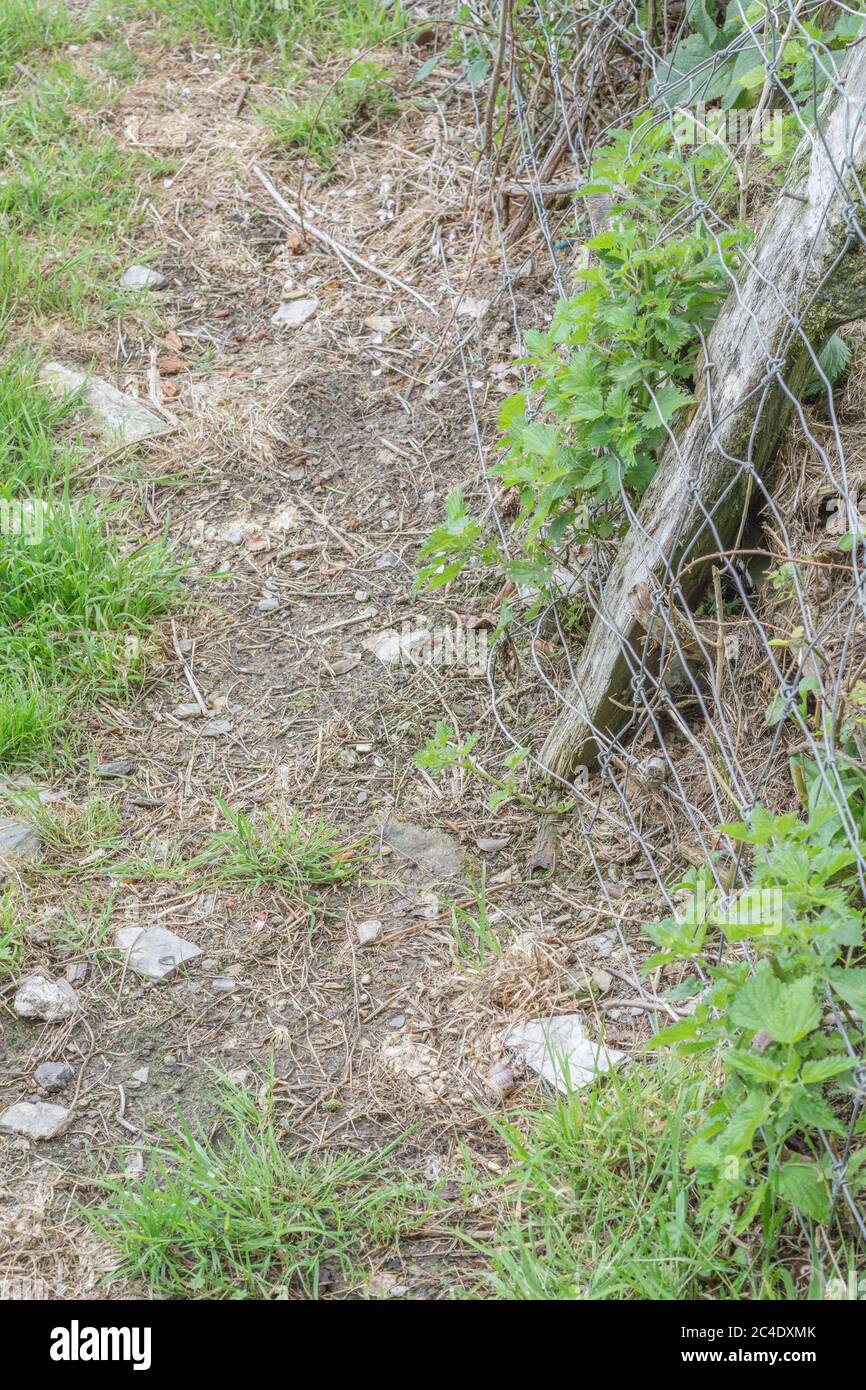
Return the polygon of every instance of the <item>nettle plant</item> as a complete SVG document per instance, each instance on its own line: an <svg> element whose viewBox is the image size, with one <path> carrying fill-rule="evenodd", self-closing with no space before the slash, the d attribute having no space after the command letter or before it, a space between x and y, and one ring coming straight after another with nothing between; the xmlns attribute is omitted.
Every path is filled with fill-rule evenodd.
<svg viewBox="0 0 866 1390"><path fill-rule="evenodd" d="M684 155L667 125L645 116L630 130L617 131L593 159L592 181L579 189L582 197L604 200L606 229L585 244L594 262L577 268L578 292L558 303L547 332L525 332L526 356L520 362L534 373L533 388L506 399L499 415L502 453L491 471L505 487L516 489L521 504L514 528L520 540L518 559L506 562L467 511L459 493L450 498L445 519L420 550L419 585L435 588L459 575L468 560L502 564L516 580L544 585L550 578L553 552L595 536L606 539L624 527L622 496L637 501L654 475L657 455L678 415L695 400L691 392L701 335L709 331L732 282L745 232L708 224L692 207L711 198L717 207L732 192L733 169L726 149L710 142Z"/></svg>
<svg viewBox="0 0 866 1390"><path fill-rule="evenodd" d="M836 809L826 796L817 798L808 821L755 808L750 820L721 827L731 840L753 848L749 885L732 896L712 890L712 873L704 867L679 886L689 890L690 912L645 928L660 949L646 964L647 971L674 961L701 961L710 986L700 992L694 1013L658 1033L652 1046L674 1046L681 1055L718 1054L727 1082L702 1119L685 1156L713 1209L730 1218L739 1233L761 1215L766 1236L773 1234L792 1209L820 1223L829 1219L835 1145L841 1152L854 1137L845 1173L850 1191L866 1186L866 1147L857 1146L866 1130L861 1119L850 1136L851 1095L858 1065L834 1019L842 1019L855 1053L863 1040L866 1015L866 970L846 963L863 945L864 915L855 868L858 855L846 836ZM708 967L704 960L708 937L718 933L733 949L733 958ZM693 978L670 998L701 988Z"/></svg>
<svg viewBox="0 0 866 1390"><path fill-rule="evenodd" d="M457 768L477 778L491 787L487 800L488 809L495 812L508 801L515 800L534 809L538 809L533 801L518 790L517 783L518 771L529 755L529 749L518 748L505 758L505 776L499 777L487 771L473 755L473 750L481 735L474 732L461 741L448 721L438 721L435 734L413 758L416 766L429 772L437 778L450 768Z"/></svg>
<svg viewBox="0 0 866 1390"><path fill-rule="evenodd" d="M774 7L761 1L730 0L721 23L716 22L716 0L691 0L687 7L688 35L675 45L670 57L658 66L649 92L672 109L717 101L723 109L754 107L766 83L768 65L773 64L779 82L807 111L816 94L825 90L837 72L845 49L860 36L863 24L863 0L847 0L847 4L801 6L798 21L791 25L791 6Z"/></svg>

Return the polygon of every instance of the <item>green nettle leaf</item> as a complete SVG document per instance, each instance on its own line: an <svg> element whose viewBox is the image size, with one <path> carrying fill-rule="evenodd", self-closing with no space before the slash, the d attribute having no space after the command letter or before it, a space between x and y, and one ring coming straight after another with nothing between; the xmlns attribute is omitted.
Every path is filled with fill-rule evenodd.
<svg viewBox="0 0 866 1390"><path fill-rule="evenodd" d="M689 26L702 37L708 45L714 46L723 36L711 16L708 9L707 0L692 0L688 8L688 18Z"/></svg>
<svg viewBox="0 0 866 1390"><path fill-rule="evenodd" d="M752 1093L735 1109L726 1127L719 1138L718 1147L722 1154L728 1157L738 1157L744 1154L751 1146L756 1130L770 1115L770 1098L763 1093Z"/></svg>
<svg viewBox="0 0 866 1390"><path fill-rule="evenodd" d="M845 968L833 968L828 973L832 990L838 997L844 1001L859 1018L866 1019L866 969Z"/></svg>
<svg viewBox="0 0 866 1390"><path fill-rule="evenodd" d="M490 70L490 59L485 55L476 58L470 63L465 72L466 79L471 86L478 86L486 80Z"/></svg>
<svg viewBox="0 0 866 1390"><path fill-rule="evenodd" d="M736 79L739 85L750 92L754 92L758 91L763 87L766 76L766 71L763 63L760 63L750 68Z"/></svg>
<svg viewBox="0 0 866 1390"><path fill-rule="evenodd" d="M498 417L498 427L503 432L507 432L515 422L524 418L526 406L526 395L523 391L508 397L501 406Z"/></svg>
<svg viewBox="0 0 866 1390"><path fill-rule="evenodd" d="M730 1012L731 1021L743 1028L756 1030L763 1029L776 1041L790 1044L798 1041L818 1026L821 1019L821 1010L814 996L815 979L805 976L787 985L777 978L768 962L762 962L752 977L742 986L734 1000Z"/></svg>
<svg viewBox="0 0 866 1390"><path fill-rule="evenodd" d="M656 1034L649 1043L650 1048L669 1046L675 1043L696 1037L698 1032L699 1022L695 1016L691 1016L670 1025Z"/></svg>
<svg viewBox="0 0 866 1390"><path fill-rule="evenodd" d="M842 1135L847 1134L846 1126L839 1121L828 1102L819 1096L803 1092L794 1097L791 1107L791 1112L798 1124L815 1130L820 1129Z"/></svg>
<svg viewBox="0 0 866 1390"><path fill-rule="evenodd" d="M822 1083L850 1071L855 1065L855 1059L847 1056L830 1056L816 1060L805 1062L801 1070L799 1079L805 1084Z"/></svg>
<svg viewBox="0 0 866 1390"><path fill-rule="evenodd" d="M678 411L685 406L694 402L694 396L687 394L674 385L663 385L653 391L655 399L642 417L645 428L654 429L669 422Z"/></svg>
<svg viewBox="0 0 866 1390"><path fill-rule="evenodd" d="M815 981L813 977L805 976L789 984L783 985L765 1020L766 1031L778 1042L791 1044L795 1043L819 1026L821 1019L821 1008L815 997Z"/></svg>
<svg viewBox="0 0 866 1390"><path fill-rule="evenodd" d="M726 1066L740 1075L773 1084L779 1079L780 1069L773 1061L768 1058L755 1053L734 1049L725 1053L724 1061Z"/></svg>
<svg viewBox="0 0 866 1390"><path fill-rule="evenodd" d="M818 1222L826 1222L829 1218L829 1201L825 1181L817 1165L806 1161L796 1161L781 1164L776 1173L776 1187L780 1196L791 1203L796 1209L806 1216Z"/></svg>

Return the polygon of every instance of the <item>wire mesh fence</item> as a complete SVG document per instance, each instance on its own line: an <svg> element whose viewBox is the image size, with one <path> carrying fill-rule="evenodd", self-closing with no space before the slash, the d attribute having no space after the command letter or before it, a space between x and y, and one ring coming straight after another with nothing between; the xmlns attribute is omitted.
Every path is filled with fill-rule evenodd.
<svg viewBox="0 0 866 1390"><path fill-rule="evenodd" d="M522 335L520 278L529 255L548 257L557 291L567 302L605 246L585 242L623 226L621 179L633 192L648 186L659 215L646 245L657 249L697 235L717 260L726 293L714 324L699 325L689 410L664 423L657 473L645 489L628 485L628 458L608 443L596 449L614 464L617 486L579 523L538 532L553 571L542 600L528 601L490 653L487 675L493 715L508 744L531 748L534 767L570 796L604 908L617 930L635 990L664 1024L688 1018L720 971L765 959L766 931L786 930L798 909L775 888L769 918L756 915L751 845L730 824L752 825L761 806L812 825L822 851L838 853L849 907L866 901L863 793L866 778L864 564L860 499L866 492L856 373L838 374L849 349L824 350L839 326L863 316L865 75L860 5L785 0L775 6L622 1L582 7L555 0L533 0L474 16L500 39L497 146L483 89L475 93L479 150L487 152L489 209L515 332ZM676 870L691 859L724 927L747 902L752 931L707 931L689 957L690 995L660 997L660 974L648 975L622 925L609 874L594 848L601 825L628 845L674 920L695 912L694 898L675 889ZM866 1095L861 1002L821 979L822 1030L851 1064L828 1112L816 1110L814 1130L831 1201L818 1228L866 1241L866 1203L856 1184ZM503 658L514 645L574 738L542 740L514 720L501 698ZM461 351L481 467L504 553L515 556L521 533L504 522L474 406L468 348ZM526 420L543 420L551 402L531 365L522 366ZM832 969L856 969L860 939L841 933ZM616 138L621 152L618 177L594 185L596 168ZM674 152L677 168L643 159L648 147ZM666 383L664 372L649 376L649 409ZM574 345L563 331L556 350L566 362ZM713 153L705 168L689 160L695 150ZM589 749L590 776L576 765ZM800 1229L815 1238L800 1206Z"/></svg>

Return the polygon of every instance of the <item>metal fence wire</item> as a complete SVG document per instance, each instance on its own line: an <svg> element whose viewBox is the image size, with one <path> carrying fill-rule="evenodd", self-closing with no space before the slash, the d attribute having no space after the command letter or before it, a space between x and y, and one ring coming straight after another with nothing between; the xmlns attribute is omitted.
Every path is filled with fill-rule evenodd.
<svg viewBox="0 0 866 1390"><path fill-rule="evenodd" d="M807 404L785 384L783 349L768 342L763 380L738 399L753 420L724 492L704 507L697 533L678 532L664 557L639 505L622 489L619 512L655 574L644 633L638 641L618 629L605 592L618 544L602 540L560 551L553 588L542 606L511 625L508 642L519 642L540 692L588 722L598 744L598 767L588 779L561 776L543 761L532 731L517 726L502 700L504 642L491 650L487 679L497 726L510 745L533 748L535 767L567 787L597 882L600 903L616 928L639 997L654 1002L626 935L597 842L601 828L627 844L667 911L678 912L671 878L684 847L710 867L719 893L730 894L749 882L742 844L718 830L726 822L748 819L755 806L806 814L789 766L792 756L808 766L813 794L829 799L841 819L866 903L866 849L845 786L850 768L866 771L866 744L856 712L866 665L864 565L859 497L866 494L866 465L855 381L835 385L815 357L817 395ZM529 254L548 256L558 293L574 294L579 247L597 230L590 199L556 197L556 187L579 189L613 129L631 129L638 114L681 134L684 110L704 125L708 139L724 138L737 176L755 166L755 120L784 114L807 149L826 143L825 114L834 100L845 105L845 150L824 193L827 211L842 199L847 212L840 258L865 245L863 192L854 157L866 113L848 87L848 65L865 39L855 37L844 52L832 51L825 37L839 21L862 13L858 5L781 0L770 9L737 0L727 10L740 18L735 37L696 59L694 6L659 0L639 7L625 0L582 6L558 0L528 0L518 17L543 53L555 107L540 122L518 50L505 54L503 104L514 150L508 184L523 192L509 221L495 185L506 177L490 152L490 209L514 328L521 335L520 278ZM832 1177L833 1219L866 1243L866 1211L848 1182L849 1163L859 1144L866 1087L866 1062L858 1053L860 1037L827 989L825 1005L856 1066L851 1075L845 1137L820 1132ZM580 644L567 622L576 607L615 632L628 675L618 729L594 724L575 676ZM683 185L675 190L678 212L654 231L660 242L699 226L715 245L734 225L728 204ZM794 407L774 468L756 467L754 445L763 410L772 408L774 384ZM720 137L705 113L718 110L719 79L735 62L738 74L759 68L756 104L730 112ZM747 479L748 519L733 545L719 522L727 500ZM709 554L714 572L703 611L686 603L688 568ZM693 484L711 450L728 448L710 400L702 458L678 458ZM761 269L745 245L729 288L745 317L754 311L739 293L744 271ZM806 301L786 306L785 343L805 338ZM742 961L749 945L714 941L699 974L726 954ZM701 344L708 388L731 364L713 362L711 340ZM476 419L478 450L493 515L497 497ZM476 94L479 150L484 151L487 112L482 88ZM502 10L496 5L471 16L492 30ZM799 44L796 91L785 45ZM474 417L471 369L465 344L460 350ZM808 246L800 274L814 296ZM524 384L531 407L537 384L524 368ZM514 549L514 535L499 521L501 543ZM842 726L857 751L840 754ZM566 661L548 660L553 641ZM678 450L677 431L669 427L670 448ZM549 156L558 139L564 158Z"/></svg>

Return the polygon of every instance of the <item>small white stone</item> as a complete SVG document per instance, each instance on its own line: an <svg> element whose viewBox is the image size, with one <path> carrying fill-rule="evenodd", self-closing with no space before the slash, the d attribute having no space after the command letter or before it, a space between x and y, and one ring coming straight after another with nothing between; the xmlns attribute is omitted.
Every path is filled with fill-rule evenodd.
<svg viewBox="0 0 866 1390"><path fill-rule="evenodd" d="M356 933L359 944L363 946L370 944L377 940L382 930L382 921L375 919L371 919L360 922L356 925Z"/></svg>
<svg viewBox="0 0 866 1390"><path fill-rule="evenodd" d="M220 737L230 733L233 729L233 721L228 719L218 719L208 723L201 732L203 737L212 738Z"/></svg>
<svg viewBox="0 0 866 1390"><path fill-rule="evenodd" d="M133 927L118 930L115 940L116 948L125 954L129 968L145 978L160 980L172 974L179 965L201 955L201 949L160 925L145 928Z"/></svg>
<svg viewBox="0 0 866 1390"><path fill-rule="evenodd" d="M21 1102L8 1107L0 1115L0 1133L24 1136L34 1140L49 1139L55 1136L65 1123L70 1112L66 1107L43 1101Z"/></svg>
<svg viewBox="0 0 866 1390"><path fill-rule="evenodd" d="M176 706L173 712L174 717L180 720L203 717L201 708L197 703L191 702L185 702Z"/></svg>
<svg viewBox="0 0 866 1390"><path fill-rule="evenodd" d="M277 610L280 606L280 599L275 595L266 595L260 601L258 605L259 611L266 612L271 612Z"/></svg>
<svg viewBox="0 0 866 1390"><path fill-rule="evenodd" d="M76 990L64 979L51 980L39 975L33 975L23 981L16 994L13 1005L15 1013L21 1018L32 1018L47 1022L54 1022L66 1019L78 1012L80 1004Z"/></svg>
<svg viewBox="0 0 866 1390"><path fill-rule="evenodd" d="M294 328L301 326L314 316L319 306L316 297L300 297L280 304L271 318L271 323L276 326Z"/></svg>
<svg viewBox="0 0 866 1390"><path fill-rule="evenodd" d="M166 277L159 272L149 267L141 265L133 265L126 270L121 278L121 285L125 288L134 290L159 289L166 284Z"/></svg>

